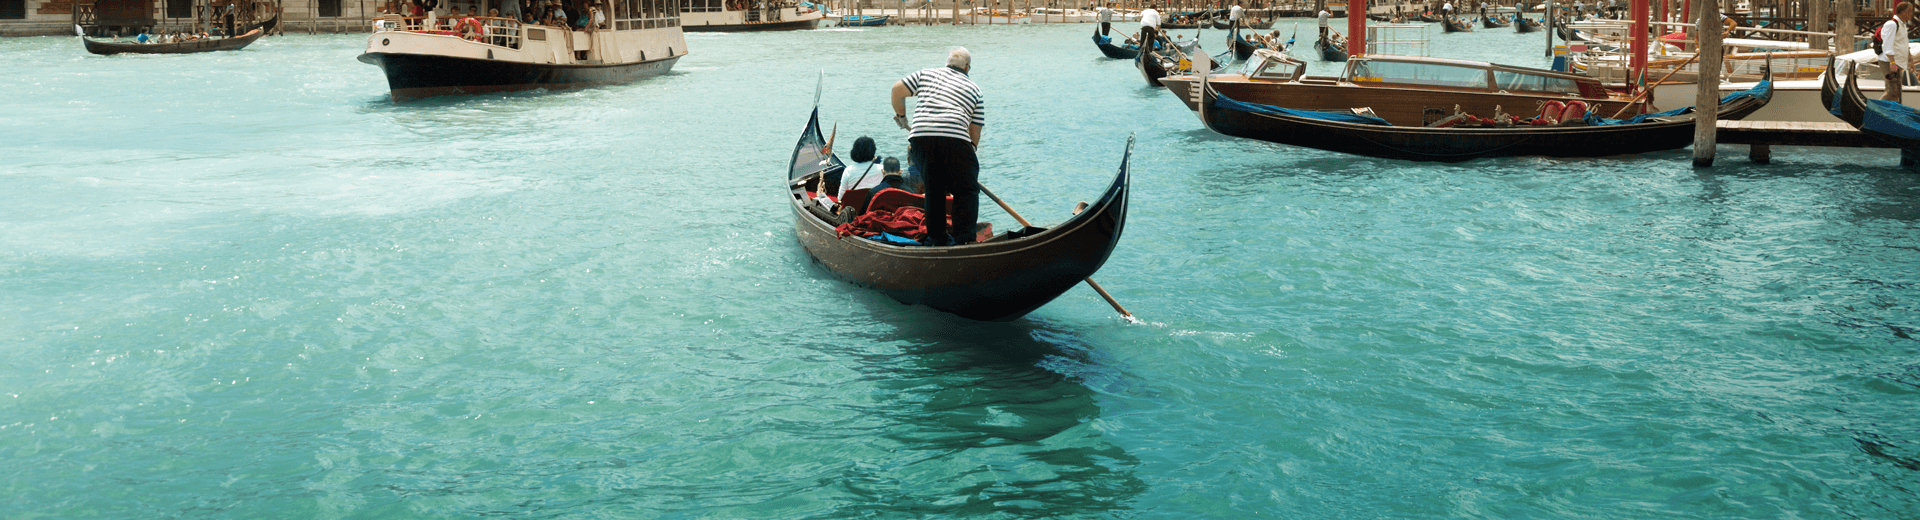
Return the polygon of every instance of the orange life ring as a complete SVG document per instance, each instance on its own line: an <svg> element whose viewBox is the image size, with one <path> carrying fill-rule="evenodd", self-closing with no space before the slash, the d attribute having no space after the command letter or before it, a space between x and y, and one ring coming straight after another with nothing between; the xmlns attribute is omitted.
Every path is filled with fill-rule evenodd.
<svg viewBox="0 0 1920 520"><path fill-rule="evenodd" d="M479 41L484 30L480 22L474 18L465 18L458 23L463 37L469 40Z"/></svg>

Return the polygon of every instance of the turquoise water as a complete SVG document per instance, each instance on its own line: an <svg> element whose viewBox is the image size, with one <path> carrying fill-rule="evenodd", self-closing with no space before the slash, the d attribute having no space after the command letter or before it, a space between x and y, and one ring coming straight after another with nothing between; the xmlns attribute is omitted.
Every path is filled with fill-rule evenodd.
<svg viewBox="0 0 1920 520"><path fill-rule="evenodd" d="M0 83L0 404L1 516L12 518L348 518L590 517L665 518L1915 518L1920 509L1920 180L1886 150L1776 148L1774 165L1748 164L1743 146L1724 146L1714 169L1690 168L1687 150L1603 159L1503 159L1444 165L1374 160L1228 138L1208 132L1166 92L1144 88L1129 63L1099 59L1083 25L688 35L693 51L670 76L610 88L390 103L377 69L354 61L365 35L270 37L240 52L190 56L88 56L73 38L0 39ZM874 135L885 155L904 150L884 95L899 75L938 63L952 44L970 46L989 105L981 180L1035 222L1056 223L1110 180L1128 134L1139 136L1130 221L1119 248L1096 278L1145 323L1129 324L1083 287L1013 324L973 323L893 302L815 267L796 244L779 182L824 70L823 117L841 136ZM1497 32L1449 35L1434 30L1434 55L1538 64L1544 37ZM1005 230L1012 220L990 206L982 216Z"/></svg>

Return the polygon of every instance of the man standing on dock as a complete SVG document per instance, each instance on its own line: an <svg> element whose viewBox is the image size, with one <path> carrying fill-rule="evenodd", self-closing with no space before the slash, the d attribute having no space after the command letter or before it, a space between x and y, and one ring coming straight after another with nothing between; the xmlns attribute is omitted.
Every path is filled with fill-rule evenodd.
<svg viewBox="0 0 1920 520"><path fill-rule="evenodd" d="M1875 41L1880 44L1882 52L1879 57L1886 71L1884 91L1881 99L1897 103L1901 102L1905 76L1912 66L1907 34L1913 17L1913 3L1903 0L1894 7L1894 17L1883 24L1877 31Z"/></svg>
<svg viewBox="0 0 1920 520"><path fill-rule="evenodd" d="M897 124L909 133L909 154L912 164L922 171L925 184L924 223L929 243L936 246L961 245L973 242L978 218L978 164L976 149L984 122L984 106L978 86L969 79L970 51L957 46L950 53L945 67L925 69L908 75L892 87L891 102ZM912 120L907 119L904 101L906 97L918 97ZM946 199L950 193L953 197L952 230L948 230Z"/></svg>

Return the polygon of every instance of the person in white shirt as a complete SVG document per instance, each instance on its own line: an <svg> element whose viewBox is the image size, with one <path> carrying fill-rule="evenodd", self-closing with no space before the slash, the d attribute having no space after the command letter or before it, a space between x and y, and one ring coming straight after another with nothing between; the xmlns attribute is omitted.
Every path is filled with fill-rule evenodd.
<svg viewBox="0 0 1920 520"><path fill-rule="evenodd" d="M1161 17L1156 5L1150 5L1147 9L1141 10L1140 21L1141 26L1139 40L1142 46L1147 48L1159 39L1159 26L1161 22Z"/></svg>
<svg viewBox="0 0 1920 520"><path fill-rule="evenodd" d="M1230 29L1240 26L1244 10L1241 6L1236 3L1230 7L1229 12Z"/></svg>
<svg viewBox="0 0 1920 520"><path fill-rule="evenodd" d="M1113 12L1111 8L1111 3L1101 5L1098 11L1098 19L1100 23L1101 33L1104 36L1109 35Z"/></svg>
<svg viewBox="0 0 1920 520"><path fill-rule="evenodd" d="M1325 42L1328 37L1330 28L1329 23L1331 15L1327 10L1323 9L1317 14L1319 34L1319 40Z"/></svg>
<svg viewBox="0 0 1920 520"><path fill-rule="evenodd" d="M1454 11L1451 2L1447 2L1443 4L1442 11L1443 15L1449 18L1453 17Z"/></svg>
<svg viewBox="0 0 1920 520"><path fill-rule="evenodd" d="M1894 17L1883 24L1877 31L1883 52L1877 57L1887 72L1884 92L1881 99L1900 103L1902 98L1903 79L1911 67L1912 60L1909 51L1908 32L1913 16L1913 4L1904 0L1894 7Z"/></svg>

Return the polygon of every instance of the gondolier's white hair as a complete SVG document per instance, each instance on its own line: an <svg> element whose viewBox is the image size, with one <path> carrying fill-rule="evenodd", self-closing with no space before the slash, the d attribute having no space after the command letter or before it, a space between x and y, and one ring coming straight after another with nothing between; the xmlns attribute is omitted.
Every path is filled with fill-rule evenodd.
<svg viewBox="0 0 1920 520"><path fill-rule="evenodd" d="M947 62L947 65L959 68L965 70L970 70L970 62L971 56L969 51L963 47L955 47L950 51Z"/></svg>

